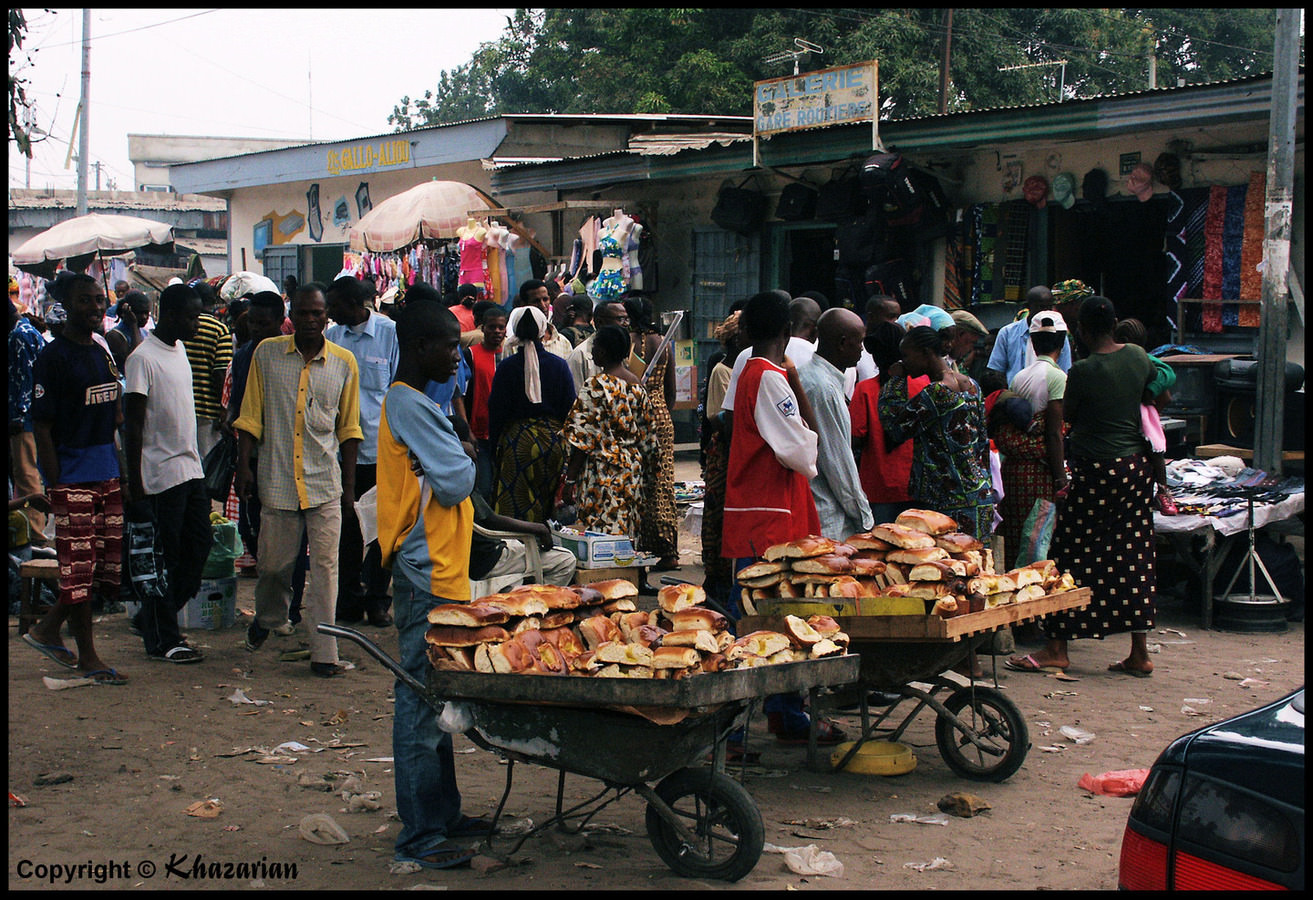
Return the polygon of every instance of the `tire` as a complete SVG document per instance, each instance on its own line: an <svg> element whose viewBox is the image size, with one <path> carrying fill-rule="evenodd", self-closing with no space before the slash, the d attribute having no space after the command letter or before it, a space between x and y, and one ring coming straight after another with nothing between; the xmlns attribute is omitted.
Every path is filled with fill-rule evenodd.
<svg viewBox="0 0 1313 900"><path fill-rule="evenodd" d="M683 820L683 825L699 837L698 846L686 847L674 830L651 804L646 811L646 828L657 855L677 874L684 877L711 878L734 882L747 875L758 863L764 843L764 824L754 800L742 786L727 776L707 769L682 769L668 776L655 789L656 794Z"/></svg>
<svg viewBox="0 0 1313 900"><path fill-rule="evenodd" d="M937 718L935 724L936 740L941 754L948 766L960 776L977 781L1001 782L1012 776L1022 765L1030 746L1028 729L1023 716L1013 701L991 687L959 688L943 704L981 740L999 750L1001 755L987 754L975 746L944 717Z"/></svg>

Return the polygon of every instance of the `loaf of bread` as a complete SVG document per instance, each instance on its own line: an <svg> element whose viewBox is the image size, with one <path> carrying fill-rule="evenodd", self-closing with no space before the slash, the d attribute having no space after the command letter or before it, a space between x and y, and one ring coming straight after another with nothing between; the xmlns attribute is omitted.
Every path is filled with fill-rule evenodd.
<svg viewBox="0 0 1313 900"><path fill-rule="evenodd" d="M933 582L947 580L956 576L954 569L947 561L936 561L918 564L912 567L908 575L909 582Z"/></svg>
<svg viewBox="0 0 1313 900"><path fill-rule="evenodd" d="M865 532L850 536L844 542L860 551L883 551L892 549L894 545L870 532Z"/></svg>
<svg viewBox="0 0 1313 900"><path fill-rule="evenodd" d="M541 598L546 604L549 610L574 609L582 605L583 600L580 594L568 588L554 585L534 584L526 584L514 588L508 592L512 595L527 595Z"/></svg>
<svg viewBox="0 0 1313 900"><path fill-rule="evenodd" d="M946 618L955 616L959 614L961 604L958 598L951 596L946 596L935 601L930 611L930 614Z"/></svg>
<svg viewBox="0 0 1313 900"><path fill-rule="evenodd" d="M604 602L602 607L605 614L609 615L618 612L631 612L636 611L637 607L634 601L631 597L622 597L617 599Z"/></svg>
<svg viewBox="0 0 1313 900"><path fill-rule="evenodd" d="M576 617L574 610L554 610L541 617L540 623L540 628L545 631L558 628L567 627L574 623Z"/></svg>
<svg viewBox="0 0 1313 900"><path fill-rule="evenodd" d="M477 605L494 607L502 610L512 616L544 615L549 612L549 607L542 597L528 593L506 593L489 595L481 598L477 601Z"/></svg>
<svg viewBox="0 0 1313 900"><path fill-rule="evenodd" d="M848 558L835 555L826 555L799 559L792 561L793 572L811 574L834 575L848 574L853 568L853 562Z"/></svg>
<svg viewBox="0 0 1313 900"><path fill-rule="evenodd" d="M544 629L541 633L544 638L556 646L567 659L572 659L585 652L583 644L572 628L564 627L552 629Z"/></svg>
<svg viewBox="0 0 1313 900"><path fill-rule="evenodd" d="M620 641L606 641L596 647L596 659L605 664L609 663L638 666L651 666L653 658L653 650L640 644L627 643Z"/></svg>
<svg viewBox="0 0 1313 900"><path fill-rule="evenodd" d="M954 554L969 551L979 551L983 548L983 544L973 536L959 532L950 532L935 536L936 545Z"/></svg>
<svg viewBox="0 0 1313 900"><path fill-rule="evenodd" d="M474 604L453 603L439 605L430 610L427 617L430 624L476 628L506 623L510 617L506 610L491 606Z"/></svg>
<svg viewBox="0 0 1313 900"><path fill-rule="evenodd" d="M700 605L706 600L706 594L701 586L690 584L679 584L662 587L658 592L658 603L661 609L668 613L674 613Z"/></svg>
<svg viewBox="0 0 1313 900"><path fill-rule="evenodd" d="M591 587L583 585L574 585L569 588L580 597L580 608L596 606L600 606L605 600L601 593Z"/></svg>
<svg viewBox="0 0 1313 900"><path fill-rule="evenodd" d="M806 621L795 615L785 615L785 632L795 646L800 647L808 647L823 639L823 635Z"/></svg>
<svg viewBox="0 0 1313 900"><path fill-rule="evenodd" d="M915 566L922 563L948 559L949 553L936 545L924 548L891 550L886 553L886 564L893 563Z"/></svg>
<svg viewBox="0 0 1313 900"><path fill-rule="evenodd" d="M585 588L597 591L604 600L614 600L623 597L629 597L638 596L639 592L635 584L625 579L616 578L586 584Z"/></svg>
<svg viewBox="0 0 1313 900"><path fill-rule="evenodd" d="M726 629L729 624L727 618L717 611L704 607L695 607L666 615L672 632L704 630L714 632Z"/></svg>
<svg viewBox="0 0 1313 900"><path fill-rule="evenodd" d="M510 632L502 626L487 626L480 628L470 628L453 626L431 625L426 632L425 639L430 644L445 647L473 647L484 642L508 640L511 636Z"/></svg>
<svg viewBox="0 0 1313 900"><path fill-rule="evenodd" d="M540 630L542 619L540 616L525 616L508 622L507 626L513 636L517 636L527 631L536 631Z"/></svg>
<svg viewBox="0 0 1313 900"><path fill-rule="evenodd" d="M853 557L850 561L852 566L851 573L854 577L872 577L884 574L886 566L885 562L863 557Z"/></svg>
<svg viewBox="0 0 1313 900"><path fill-rule="evenodd" d="M1043 581L1043 572L1039 569L1028 567L1021 567L1021 568L1009 571L1007 575L1013 579L1019 589L1028 585L1040 585Z"/></svg>
<svg viewBox="0 0 1313 900"><path fill-rule="evenodd" d="M918 530L931 535L938 535L957 531L957 524L955 520L937 511L921 509L908 509L899 514L895 520L895 524Z"/></svg>
<svg viewBox="0 0 1313 900"><path fill-rule="evenodd" d="M1040 584L1034 583L1021 586L1015 594L1014 602L1021 603L1037 599L1046 595L1044 587Z"/></svg>
<svg viewBox="0 0 1313 900"><path fill-rule="evenodd" d="M750 564L737 572L737 576L741 583L746 579L753 579L788 571L788 565L780 561L769 561L761 560Z"/></svg>
<svg viewBox="0 0 1313 900"><path fill-rule="evenodd" d="M897 548L910 549L930 548L936 546L934 537L924 532L894 523L876 525L872 530L872 535Z"/></svg>
<svg viewBox="0 0 1313 900"><path fill-rule="evenodd" d="M751 588L763 588L773 586L789 578L789 571L779 571L768 574L745 578L741 572L736 576L740 585ZM782 565L777 562L770 565Z"/></svg>
<svg viewBox="0 0 1313 900"><path fill-rule="evenodd" d="M579 623L578 628L588 650L596 650L602 643L623 641L624 637L620 630L610 619L600 615L591 617Z"/></svg>
<svg viewBox="0 0 1313 900"><path fill-rule="evenodd" d="M799 559L833 554L836 545L834 541L818 536L810 536L802 539L769 546L763 555L764 559L768 561L775 561L783 559Z"/></svg>
<svg viewBox="0 0 1313 900"><path fill-rule="evenodd" d="M661 646L690 647L705 653L717 653L721 651L720 644L715 633L705 630L669 632L661 637Z"/></svg>
<svg viewBox="0 0 1313 900"><path fill-rule="evenodd" d="M651 664L654 669L684 669L700 665L703 659L696 649L689 647L663 646L653 652Z"/></svg>
<svg viewBox="0 0 1313 900"><path fill-rule="evenodd" d="M760 630L741 637L734 641L726 654L732 661L743 654L753 654L763 658L768 657L779 651L790 647L791 643L790 638L776 632Z"/></svg>

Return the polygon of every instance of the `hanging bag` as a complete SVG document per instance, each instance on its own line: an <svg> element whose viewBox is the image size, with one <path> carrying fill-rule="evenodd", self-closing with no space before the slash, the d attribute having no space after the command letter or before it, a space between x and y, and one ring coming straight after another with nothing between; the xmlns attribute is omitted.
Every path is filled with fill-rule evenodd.
<svg viewBox="0 0 1313 900"><path fill-rule="evenodd" d="M235 472L237 460L237 438L227 434L221 434L219 439L207 453L203 461L203 471L206 493L212 500L225 501L229 495Z"/></svg>
<svg viewBox="0 0 1313 900"><path fill-rule="evenodd" d="M767 199L761 192L744 187L753 178L750 176L737 186L733 186L727 181L723 183L718 193L716 203L710 215L712 222L724 229L740 234L750 234L758 230L764 222L767 212Z"/></svg>
<svg viewBox="0 0 1313 900"><path fill-rule="evenodd" d="M155 524L148 516L140 516L125 522L125 536L128 552L128 563L130 582L133 595L142 603L150 601L162 602L167 597L167 578L162 549Z"/></svg>
<svg viewBox="0 0 1313 900"><path fill-rule="evenodd" d="M1037 498L1024 523L1017 553L1014 562L1014 567L1021 567L1047 558L1056 523L1058 509L1056 504L1044 498Z"/></svg>

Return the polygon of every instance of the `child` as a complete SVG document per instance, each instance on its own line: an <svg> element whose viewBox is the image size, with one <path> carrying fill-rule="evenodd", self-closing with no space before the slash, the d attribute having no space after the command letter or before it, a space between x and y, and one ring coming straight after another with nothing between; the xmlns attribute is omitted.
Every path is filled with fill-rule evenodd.
<svg viewBox="0 0 1313 900"><path fill-rule="evenodd" d="M1149 355L1157 372L1145 389L1141 407L1142 431L1149 445L1149 456L1157 489L1154 503L1158 511L1165 516L1178 515L1178 510L1166 481L1165 457L1166 440L1159 413L1171 400L1170 390L1176 383L1176 374L1170 365L1154 356ZM1123 343L1135 343L1147 350L1147 330L1139 319L1126 319L1118 322L1114 332L1114 340Z"/></svg>

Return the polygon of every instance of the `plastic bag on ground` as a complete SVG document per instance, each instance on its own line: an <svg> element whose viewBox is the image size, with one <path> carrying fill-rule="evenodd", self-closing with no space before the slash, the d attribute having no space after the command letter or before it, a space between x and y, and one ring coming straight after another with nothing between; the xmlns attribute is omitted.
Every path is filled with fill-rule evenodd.
<svg viewBox="0 0 1313 900"><path fill-rule="evenodd" d="M1144 767L1143 769L1121 770L1104 773L1094 777L1087 773L1083 774L1078 783L1079 787L1094 794L1119 797L1137 796L1151 771Z"/></svg>
<svg viewBox="0 0 1313 900"><path fill-rule="evenodd" d="M783 854L786 865L792 872L802 875L818 875L834 877L843 877L844 866L832 853L820 850L814 843L803 847L789 848L779 847L766 843L763 848L764 852L777 852Z"/></svg>

